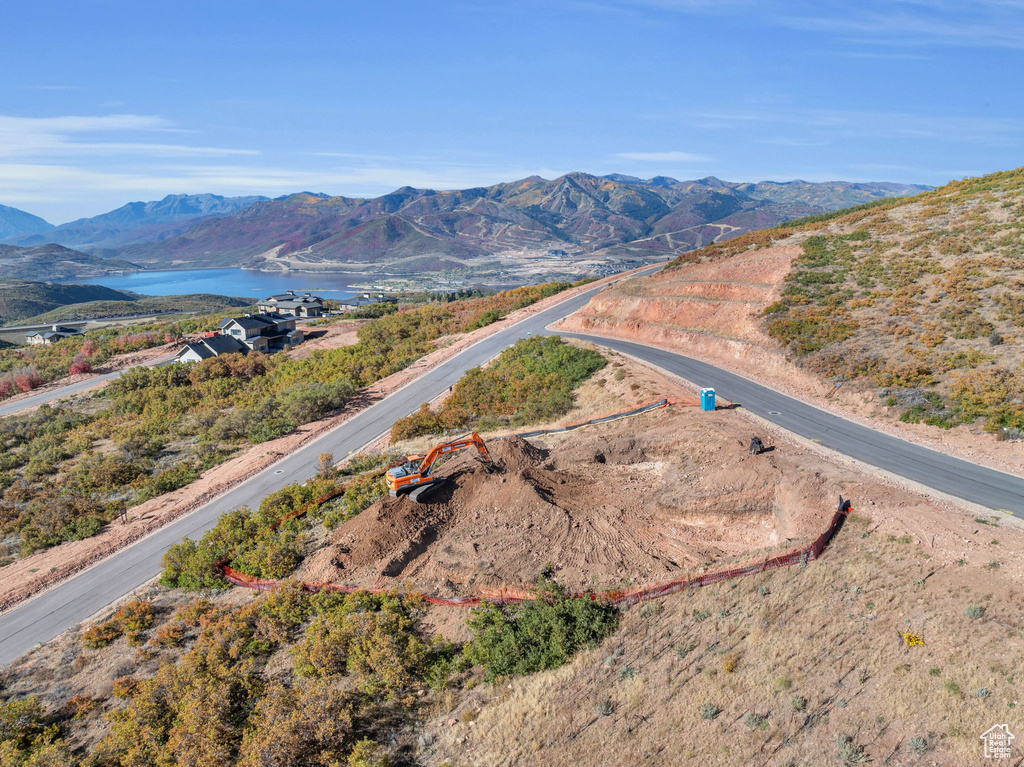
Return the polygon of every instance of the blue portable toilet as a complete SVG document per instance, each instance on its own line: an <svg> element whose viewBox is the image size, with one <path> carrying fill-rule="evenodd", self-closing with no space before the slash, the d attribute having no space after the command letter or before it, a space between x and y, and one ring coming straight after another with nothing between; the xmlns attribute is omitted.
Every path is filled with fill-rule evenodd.
<svg viewBox="0 0 1024 767"><path fill-rule="evenodd" d="M712 388L702 388L700 391L700 395L701 409L705 411L715 411L715 390Z"/></svg>

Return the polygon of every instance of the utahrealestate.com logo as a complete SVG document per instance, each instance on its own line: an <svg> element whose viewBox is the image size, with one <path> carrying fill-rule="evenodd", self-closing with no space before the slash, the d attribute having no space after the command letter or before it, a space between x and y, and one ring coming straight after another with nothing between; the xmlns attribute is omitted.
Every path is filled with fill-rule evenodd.
<svg viewBox="0 0 1024 767"><path fill-rule="evenodd" d="M998 724L990 728L980 736L984 743L984 758L998 759L1011 758L1012 742L1015 738L1007 724Z"/></svg>

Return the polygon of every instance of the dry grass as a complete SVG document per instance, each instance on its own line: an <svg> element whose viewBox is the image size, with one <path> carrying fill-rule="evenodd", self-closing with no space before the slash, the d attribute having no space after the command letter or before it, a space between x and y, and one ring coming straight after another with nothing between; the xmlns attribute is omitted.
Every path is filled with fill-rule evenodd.
<svg viewBox="0 0 1024 767"><path fill-rule="evenodd" d="M824 559L806 566L726 583L665 599L663 612L629 610L617 634L562 669L515 681L480 712L472 728L460 724L440 731L431 765L449 759L455 765L543 765L619 764L780 765L839 764L837 739L847 735L876 763L915 765L917 757L903 743L913 736L927 739L929 764L956 766L981 762L979 734L997 721L1020 721L1019 687L1024 661L1024 640L1021 589L980 568L930 568L922 546L893 542L869 529L869 519L854 517ZM985 618L973 621L963 614L965 603L987 604ZM905 648L900 632L910 630L923 634L924 647ZM711 720L701 714L704 703L723 709ZM607 699L613 712L601 717L596 707ZM807 699L802 712L791 703L794 696ZM731 659L737 659L732 674L722 667Z"/></svg>

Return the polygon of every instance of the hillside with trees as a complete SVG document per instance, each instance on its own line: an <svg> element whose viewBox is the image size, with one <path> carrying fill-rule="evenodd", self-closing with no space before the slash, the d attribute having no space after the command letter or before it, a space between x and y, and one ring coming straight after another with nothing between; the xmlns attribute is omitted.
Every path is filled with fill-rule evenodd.
<svg viewBox="0 0 1024 767"><path fill-rule="evenodd" d="M901 408L901 419L948 428L981 419L986 430L1013 437L1024 436L1024 371L1021 367L1021 344L1024 340L1024 169L950 183L912 200L894 200L799 228L803 242L777 302L765 308L766 332L787 348L802 365L829 379L867 382L881 388L890 406Z"/></svg>
<svg viewBox="0 0 1024 767"><path fill-rule="evenodd" d="M4 280L0 285L0 324L16 324L28 318L69 305L90 302L135 302L136 295L98 285L62 284L16 280Z"/></svg>
<svg viewBox="0 0 1024 767"><path fill-rule="evenodd" d="M1020 296L1024 283L1024 169L957 181L912 197L880 200L840 211L799 219L679 256L657 275L625 281L600 293L567 326L664 344L792 390L797 396L822 395L842 383L834 402L869 410L872 415L945 428L984 429L1003 439L1024 436L1024 371L1021 367L1024 315Z"/></svg>

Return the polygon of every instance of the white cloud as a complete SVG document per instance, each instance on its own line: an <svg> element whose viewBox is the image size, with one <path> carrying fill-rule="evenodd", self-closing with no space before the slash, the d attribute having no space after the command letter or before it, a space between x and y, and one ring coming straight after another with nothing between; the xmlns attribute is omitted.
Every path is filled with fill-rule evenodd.
<svg viewBox="0 0 1024 767"><path fill-rule="evenodd" d="M755 17L761 24L829 34L843 38L849 43L919 48L926 45L947 45L970 47L1024 48L1024 3L1014 0L863 0L855 4L842 0L788 0L784 3L747 0L604 0L598 4L581 4L583 11L590 5L605 9L659 11L695 16Z"/></svg>
<svg viewBox="0 0 1024 767"><path fill-rule="evenodd" d="M1017 139L1024 127L1022 121L1012 118L933 115L896 112L876 112L857 110L792 109L735 110L727 109L699 111L691 116L697 126L706 129L720 129L725 126L758 124L786 126L790 132L785 138L790 141L811 141L825 137L904 139L908 138L970 143L999 142ZM760 141L767 141L772 138L767 136Z"/></svg>
<svg viewBox="0 0 1024 767"><path fill-rule="evenodd" d="M667 151L663 152L638 152L618 153L614 156L624 159L647 162L706 162L712 159L705 156L678 151Z"/></svg>
<svg viewBox="0 0 1024 767"><path fill-rule="evenodd" d="M257 154L251 150L221 148L123 140L127 136L157 133L184 133L163 117L148 115L115 114L103 116L65 116L42 118L20 117L0 115L0 156L39 158L61 157L99 153L165 156L174 155L222 155Z"/></svg>
<svg viewBox="0 0 1024 767"><path fill-rule="evenodd" d="M1021 3L996 0L958 0L954 3L943 0L909 0L880 2L876 0L856 5L844 3L840 6L813 5L801 11L777 16L779 23L797 29L842 34L857 42L868 42L917 47L924 45L942 44L969 47L1024 48L1024 7Z"/></svg>

